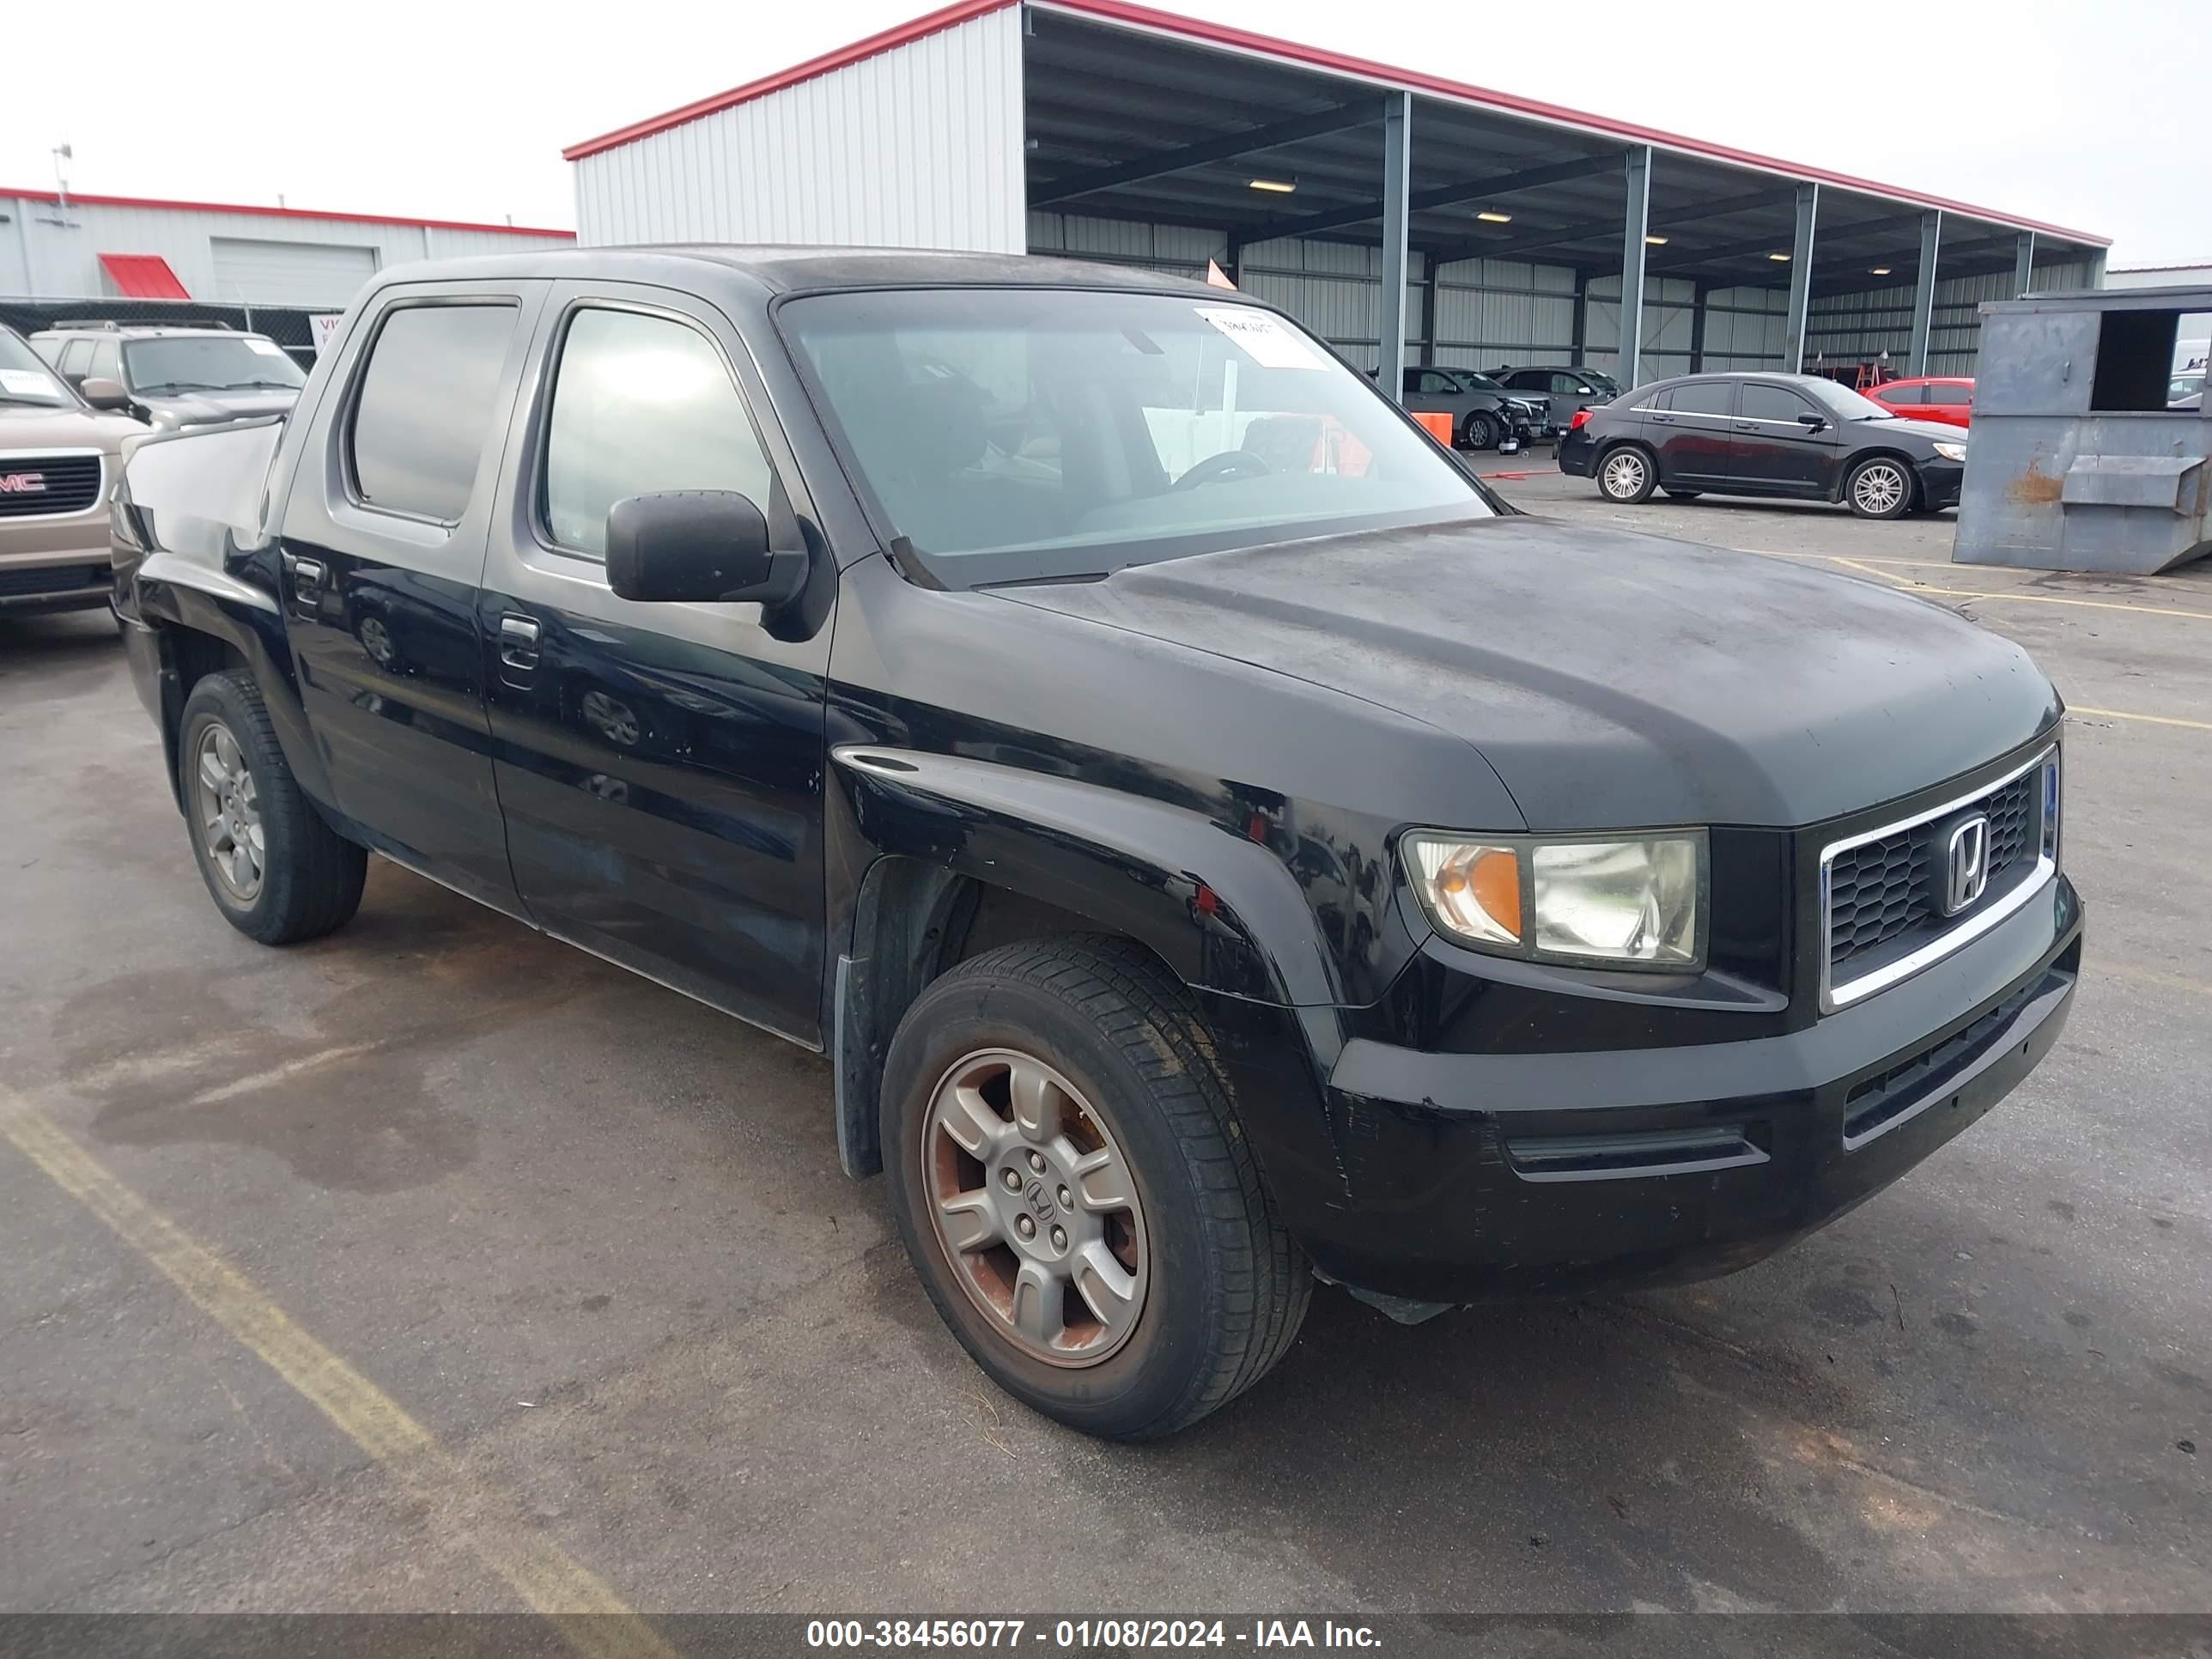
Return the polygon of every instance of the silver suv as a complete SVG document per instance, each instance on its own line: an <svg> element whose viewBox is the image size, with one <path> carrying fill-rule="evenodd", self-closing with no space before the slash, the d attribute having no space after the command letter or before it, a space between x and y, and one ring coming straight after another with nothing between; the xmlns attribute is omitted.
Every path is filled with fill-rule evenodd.
<svg viewBox="0 0 2212 1659"><path fill-rule="evenodd" d="M265 335L234 331L217 324L182 326L135 325L103 319L74 319L32 334L29 343L72 386L81 387L88 378L115 380L126 388L131 413L157 429L200 428L289 410L306 377L284 349Z"/></svg>

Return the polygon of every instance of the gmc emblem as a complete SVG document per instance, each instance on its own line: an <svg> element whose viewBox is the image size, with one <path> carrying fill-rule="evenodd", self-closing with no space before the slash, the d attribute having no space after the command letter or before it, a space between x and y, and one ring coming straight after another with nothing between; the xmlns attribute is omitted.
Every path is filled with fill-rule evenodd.
<svg viewBox="0 0 2212 1659"><path fill-rule="evenodd" d="M40 472L0 473L0 494L33 494L44 493L47 488L45 475Z"/></svg>

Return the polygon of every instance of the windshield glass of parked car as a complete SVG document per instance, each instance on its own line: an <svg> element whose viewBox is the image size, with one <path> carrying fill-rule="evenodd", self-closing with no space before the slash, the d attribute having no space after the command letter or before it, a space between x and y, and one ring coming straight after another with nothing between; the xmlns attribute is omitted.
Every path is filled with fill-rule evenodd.
<svg viewBox="0 0 2212 1659"><path fill-rule="evenodd" d="M1468 474L1365 382L1292 324L1267 310L1204 298L1084 290L959 289L831 294L789 301L776 314L809 371L824 411L892 534L905 538L943 580L959 586L1088 574L1226 547L1492 514Z"/></svg>
<svg viewBox="0 0 2212 1659"><path fill-rule="evenodd" d="M1450 371L1465 388L1471 391L1503 392L1507 390L1502 383L1480 372L1466 370Z"/></svg>
<svg viewBox="0 0 2212 1659"><path fill-rule="evenodd" d="M1893 420L1900 418L1896 412L1835 381L1814 377L1807 387L1844 420Z"/></svg>
<svg viewBox="0 0 2212 1659"><path fill-rule="evenodd" d="M240 336L182 336L127 342L124 347L124 367L130 390L155 396L166 392L223 391L297 388L306 378L286 353L271 342Z"/></svg>
<svg viewBox="0 0 2212 1659"><path fill-rule="evenodd" d="M0 329L0 402L72 408L77 406L76 398L33 350L13 333Z"/></svg>

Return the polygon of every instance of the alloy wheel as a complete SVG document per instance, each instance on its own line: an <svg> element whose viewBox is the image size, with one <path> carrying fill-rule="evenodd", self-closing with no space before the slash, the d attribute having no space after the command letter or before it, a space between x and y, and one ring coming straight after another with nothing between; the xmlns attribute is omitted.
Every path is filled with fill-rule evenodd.
<svg viewBox="0 0 2212 1659"><path fill-rule="evenodd" d="M1862 469L1853 486L1854 503L1866 514L1882 517L1895 511L1905 498L1908 486L1901 470L1891 463L1877 462Z"/></svg>
<svg viewBox="0 0 2212 1659"><path fill-rule="evenodd" d="M241 903L251 904L258 896L263 884L266 849L257 786L235 737L226 726L216 720L204 727L197 745L194 769L195 820L207 859L227 891Z"/></svg>
<svg viewBox="0 0 2212 1659"><path fill-rule="evenodd" d="M932 1095L920 1148L923 1189L938 1242L964 1291L1006 1340L1035 1359L1069 1369L1101 1364L1127 1343L1142 1315L1149 1278L1149 1244L1135 1181L1126 1157L1101 1116L1065 1075L1033 1056L997 1048L969 1053L947 1069Z"/></svg>
<svg viewBox="0 0 2212 1659"><path fill-rule="evenodd" d="M1607 494L1620 499L1632 497L1643 489L1646 476L1645 465L1639 455L1632 450L1620 452L1607 460L1603 471L1603 483Z"/></svg>

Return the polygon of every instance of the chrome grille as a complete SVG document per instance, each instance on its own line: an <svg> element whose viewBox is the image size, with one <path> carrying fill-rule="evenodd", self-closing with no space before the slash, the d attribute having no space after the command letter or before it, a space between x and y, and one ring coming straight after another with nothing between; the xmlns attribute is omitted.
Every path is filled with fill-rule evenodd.
<svg viewBox="0 0 2212 1659"><path fill-rule="evenodd" d="M99 503L103 482L103 459L98 451L59 453L33 452L0 453L0 520L59 516L85 512Z"/></svg>

